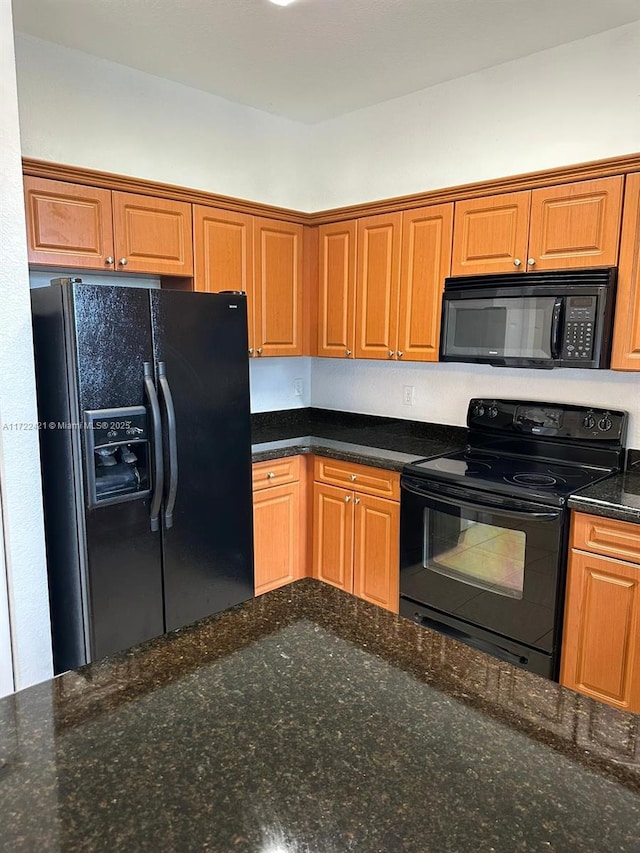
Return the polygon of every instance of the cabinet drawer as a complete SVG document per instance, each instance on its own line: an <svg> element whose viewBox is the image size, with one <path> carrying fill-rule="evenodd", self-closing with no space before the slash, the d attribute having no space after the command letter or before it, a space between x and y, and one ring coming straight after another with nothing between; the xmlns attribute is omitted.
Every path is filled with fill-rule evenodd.
<svg viewBox="0 0 640 853"><path fill-rule="evenodd" d="M572 547L581 550L595 552L608 556L615 556L634 563L640 563L640 524L622 521L580 513L575 513L573 518L572 535Z"/></svg>
<svg viewBox="0 0 640 853"><path fill-rule="evenodd" d="M252 467L253 481L253 489L256 490L287 483L295 482L300 479L300 456L289 457L262 462L254 463Z"/></svg>
<svg viewBox="0 0 640 853"><path fill-rule="evenodd" d="M331 485L346 486L354 490L368 494L384 497L398 501L400 494L400 478L399 473L377 468L320 457L316 457L314 464L314 479Z"/></svg>

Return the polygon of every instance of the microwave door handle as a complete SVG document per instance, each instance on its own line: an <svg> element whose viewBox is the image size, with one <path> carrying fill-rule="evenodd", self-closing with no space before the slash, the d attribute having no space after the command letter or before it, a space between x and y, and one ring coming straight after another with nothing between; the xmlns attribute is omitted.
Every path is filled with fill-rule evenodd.
<svg viewBox="0 0 640 853"><path fill-rule="evenodd" d="M555 300L552 312L552 318L550 336L550 343L551 357L557 360L560 356L560 335L562 312L564 300L561 298Z"/></svg>
<svg viewBox="0 0 640 853"><path fill-rule="evenodd" d="M562 510L557 510L542 512L534 510L510 508L513 504L501 505L488 498L479 502L438 494L419 488L412 487L403 481L402 489L420 497L440 502L457 508L468 509L474 511L495 511L512 517L545 520L557 519L561 514Z"/></svg>

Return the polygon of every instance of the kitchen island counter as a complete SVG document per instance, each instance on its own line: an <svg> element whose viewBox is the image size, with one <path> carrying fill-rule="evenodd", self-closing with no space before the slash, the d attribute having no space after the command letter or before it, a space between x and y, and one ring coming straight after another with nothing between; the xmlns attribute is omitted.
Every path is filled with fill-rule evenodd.
<svg viewBox="0 0 640 853"><path fill-rule="evenodd" d="M257 853L308 853L493 850L638 851L640 841L640 717L618 712L323 584L307 578L126 652L0 700L0 849L10 851L235 851Z"/></svg>

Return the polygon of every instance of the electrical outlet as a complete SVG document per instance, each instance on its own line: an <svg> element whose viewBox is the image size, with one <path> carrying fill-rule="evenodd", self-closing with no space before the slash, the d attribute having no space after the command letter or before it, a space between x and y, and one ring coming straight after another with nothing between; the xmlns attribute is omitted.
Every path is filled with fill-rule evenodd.
<svg viewBox="0 0 640 853"><path fill-rule="evenodd" d="M294 380L293 385L294 395L298 396L302 396L303 392L303 378L298 378Z"/></svg>
<svg viewBox="0 0 640 853"><path fill-rule="evenodd" d="M415 386L411 385L405 385L403 388L403 405L413 406L415 398Z"/></svg>

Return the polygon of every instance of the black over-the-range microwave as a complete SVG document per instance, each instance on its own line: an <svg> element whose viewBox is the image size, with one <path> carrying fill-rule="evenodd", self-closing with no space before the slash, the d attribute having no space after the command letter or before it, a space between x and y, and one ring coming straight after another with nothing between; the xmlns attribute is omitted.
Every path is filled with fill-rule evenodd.
<svg viewBox="0 0 640 853"><path fill-rule="evenodd" d="M609 367L616 285L616 268L602 268L450 278L446 279L443 300L440 361L485 363L500 366L548 368L560 367L585 368L604 368Z"/></svg>

